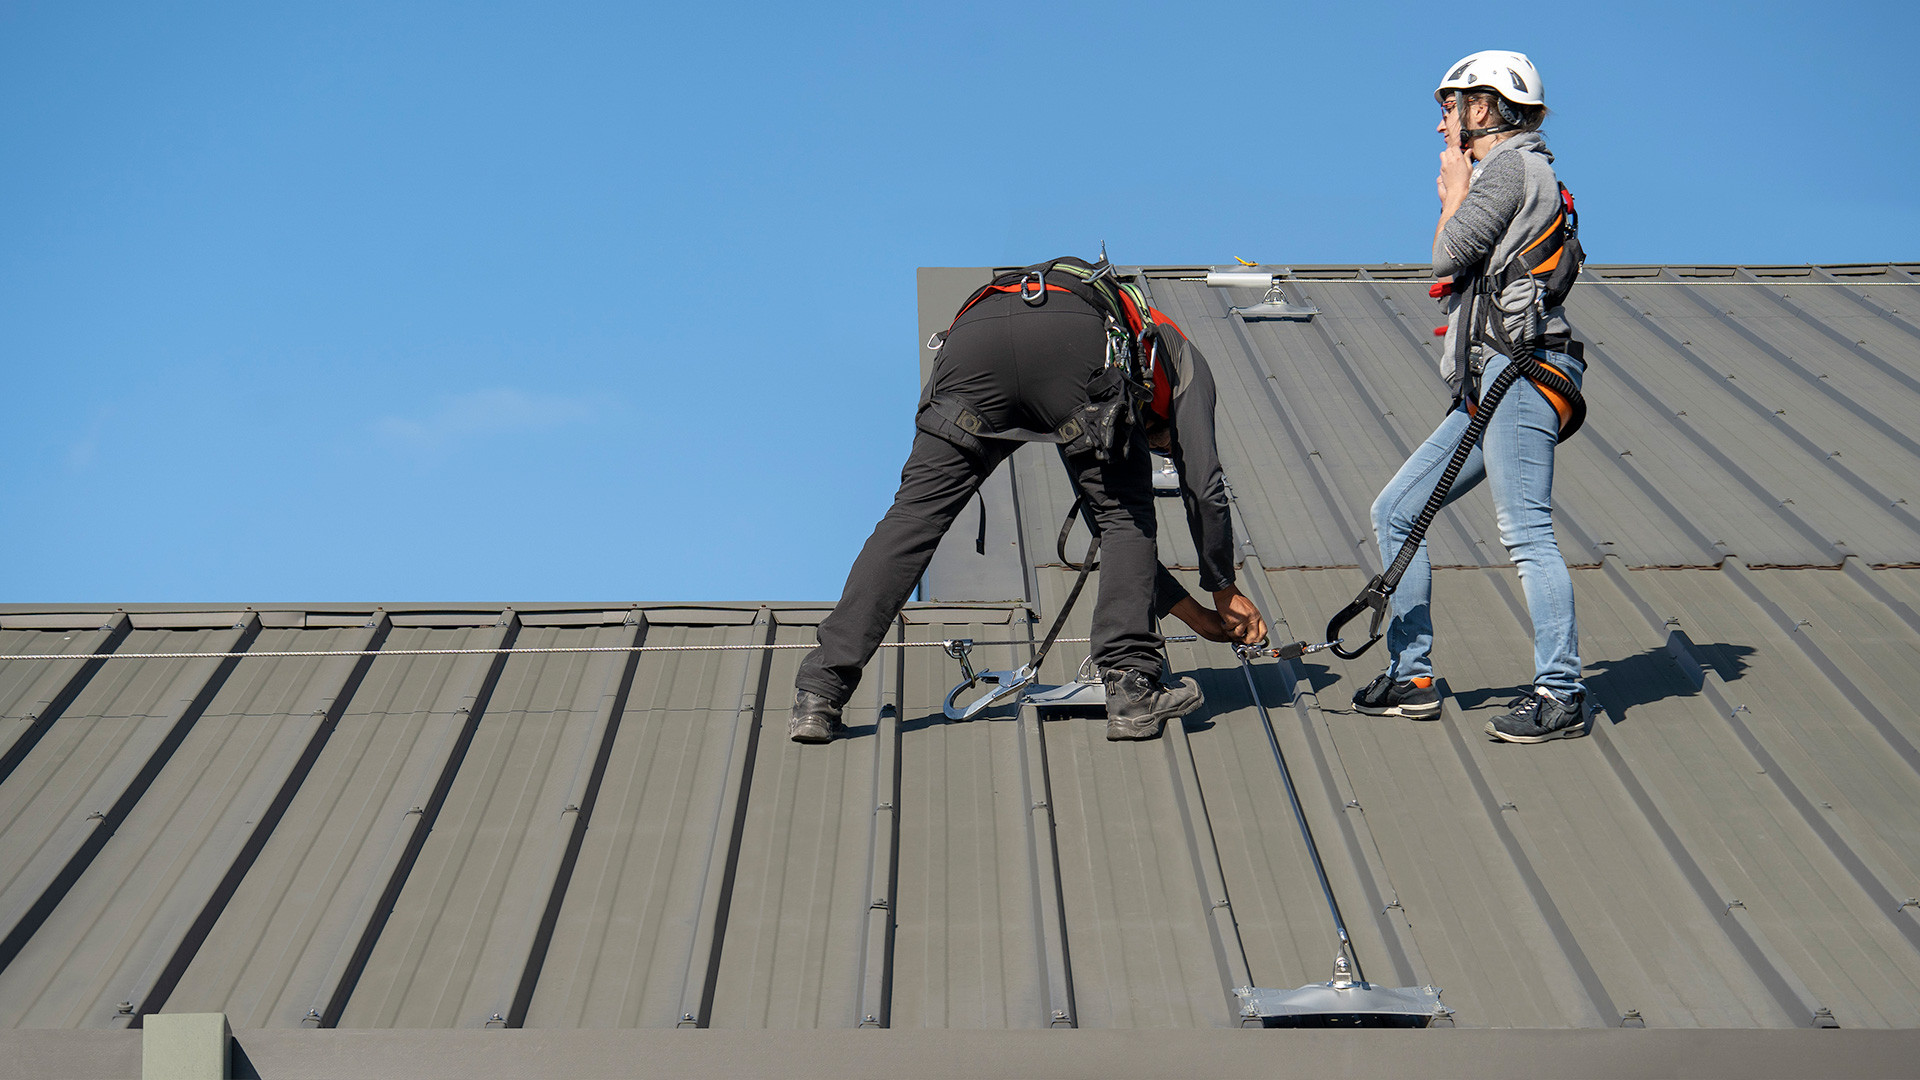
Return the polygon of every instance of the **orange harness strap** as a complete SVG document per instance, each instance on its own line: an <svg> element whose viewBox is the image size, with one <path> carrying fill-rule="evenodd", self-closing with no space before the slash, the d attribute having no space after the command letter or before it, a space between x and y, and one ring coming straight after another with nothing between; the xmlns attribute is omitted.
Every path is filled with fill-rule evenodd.
<svg viewBox="0 0 1920 1080"><path fill-rule="evenodd" d="M1567 399L1538 382L1530 379L1529 381L1546 399L1552 406L1558 416L1560 427L1564 430L1571 420L1573 415L1572 405ZM1550 364L1540 361L1540 365L1564 378L1568 378L1564 372ZM1477 404L1469 400L1465 404L1470 418L1477 415Z"/></svg>

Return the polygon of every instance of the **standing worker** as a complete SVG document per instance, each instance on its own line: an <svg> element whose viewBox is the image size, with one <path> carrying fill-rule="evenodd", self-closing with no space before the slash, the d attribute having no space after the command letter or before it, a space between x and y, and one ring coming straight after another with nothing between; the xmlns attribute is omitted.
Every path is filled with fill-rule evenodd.
<svg viewBox="0 0 1920 1080"><path fill-rule="evenodd" d="M1099 545L1100 578L1092 621L1092 660L1104 674L1109 740L1153 738L1165 722L1199 708L1204 698L1191 677L1165 684L1156 616L1174 614L1210 640L1263 641L1267 628L1257 609L1234 585L1232 531L1213 427L1214 383L1202 357L1132 286L1119 285L1104 258L1098 265L1065 258L1000 277L974 294L947 331L919 405L915 437L896 498L854 562L839 603L818 628L818 643L799 667L789 733L795 742L829 742L867 664L925 570L940 539L986 478L1024 441L1056 442ZM1213 593L1216 609L1198 605L1158 562L1149 441L1166 445L1178 468L1188 519L1201 559L1201 585Z"/></svg>
<svg viewBox="0 0 1920 1080"><path fill-rule="evenodd" d="M1441 207L1432 253L1436 296L1445 296L1449 314L1441 372L1453 389L1452 407L1438 428L1410 457L1374 502L1371 515L1384 563L1392 561L1434 491L1480 400L1481 386L1492 383L1514 353L1530 356L1578 386L1585 370L1581 343L1573 341L1559 301L1578 269L1571 199L1557 182L1552 156L1538 130L1547 113L1541 76L1526 55L1488 50L1470 55L1449 68L1434 94L1444 113L1437 130L1446 140L1437 184ZM1534 685L1486 728L1493 738L1525 744L1581 735L1587 731L1571 579L1553 533L1550 502L1557 440L1578 424L1569 401L1524 378L1502 399L1446 500L1450 503L1484 479L1490 482L1502 542L1518 570L1535 633ZM1431 565L1424 541L1393 596L1386 640L1391 666L1355 696L1354 707L1362 713L1430 719L1441 711L1432 671Z"/></svg>

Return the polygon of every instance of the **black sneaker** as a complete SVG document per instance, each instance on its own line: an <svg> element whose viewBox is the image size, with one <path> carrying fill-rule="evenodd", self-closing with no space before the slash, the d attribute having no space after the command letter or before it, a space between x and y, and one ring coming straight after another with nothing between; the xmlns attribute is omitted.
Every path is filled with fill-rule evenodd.
<svg viewBox="0 0 1920 1080"><path fill-rule="evenodd" d="M1554 739L1582 737L1590 732L1590 721L1585 712L1585 693L1577 690L1568 701L1563 701L1542 686L1512 702L1510 711L1488 723L1485 731L1495 739L1515 743L1539 743Z"/></svg>
<svg viewBox="0 0 1920 1080"><path fill-rule="evenodd" d="M823 696L802 690L797 690L790 718L789 736L792 741L803 743L828 743L836 732L843 730L842 707L834 705Z"/></svg>
<svg viewBox="0 0 1920 1080"><path fill-rule="evenodd" d="M1394 716L1418 720L1432 720L1440 714L1440 696L1430 675L1403 681L1394 681L1389 673L1383 673L1353 696L1353 708L1360 713L1377 716Z"/></svg>

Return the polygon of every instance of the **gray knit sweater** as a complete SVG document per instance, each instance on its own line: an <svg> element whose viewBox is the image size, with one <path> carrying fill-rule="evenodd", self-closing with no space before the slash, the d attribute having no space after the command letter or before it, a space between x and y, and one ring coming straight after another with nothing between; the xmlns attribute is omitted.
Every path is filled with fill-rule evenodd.
<svg viewBox="0 0 1920 1080"><path fill-rule="evenodd" d="M1458 275L1464 272L1499 272L1516 253L1546 230L1561 208L1553 155L1538 132L1526 132L1500 143L1475 169L1469 192L1463 204L1436 237L1433 252L1433 271L1436 276ZM1457 388L1463 374L1453 369L1459 318L1459 296L1447 299L1448 331L1443 351L1442 375ZM1562 307L1547 310L1544 328L1547 334L1570 333ZM1486 347L1475 344L1476 359L1484 363Z"/></svg>

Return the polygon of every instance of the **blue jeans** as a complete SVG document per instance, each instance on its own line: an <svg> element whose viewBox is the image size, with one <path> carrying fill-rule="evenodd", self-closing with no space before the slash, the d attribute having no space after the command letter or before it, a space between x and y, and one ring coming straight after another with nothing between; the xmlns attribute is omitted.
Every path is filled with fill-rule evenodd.
<svg viewBox="0 0 1920 1080"><path fill-rule="evenodd" d="M1472 451L1449 494L1447 505L1489 479L1501 540L1518 570L1535 633L1535 684L1563 695L1582 689L1571 580L1552 528L1551 496L1559 417L1544 396L1523 378L1509 387L1479 445ZM1373 504L1371 515L1384 566L1390 565L1432 493L1470 420L1464 406L1454 409L1400 469ZM1432 571L1427 545L1424 541L1391 599L1391 618L1386 635L1391 674L1398 680L1431 675L1432 621L1430 606ZM1585 364L1566 354L1548 351L1540 357L1580 385ZM1490 359L1481 381L1484 388L1510 361L1498 354Z"/></svg>

